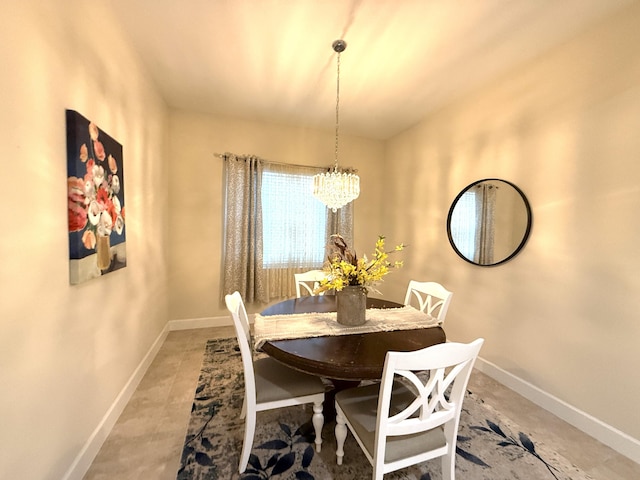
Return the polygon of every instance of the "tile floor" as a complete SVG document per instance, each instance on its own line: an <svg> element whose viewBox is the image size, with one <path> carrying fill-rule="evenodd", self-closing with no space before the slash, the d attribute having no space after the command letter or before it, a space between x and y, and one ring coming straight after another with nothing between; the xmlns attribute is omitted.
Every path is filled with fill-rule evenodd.
<svg viewBox="0 0 640 480"><path fill-rule="evenodd" d="M162 347L85 476L84 480L175 480L190 413L191 405L201 366L205 342L212 338L234 336L233 327L223 327L170 332ZM592 476L594 480L625 480L640 479L640 466L581 432L478 371L474 371L468 387L520 425L524 430L533 434Z"/></svg>

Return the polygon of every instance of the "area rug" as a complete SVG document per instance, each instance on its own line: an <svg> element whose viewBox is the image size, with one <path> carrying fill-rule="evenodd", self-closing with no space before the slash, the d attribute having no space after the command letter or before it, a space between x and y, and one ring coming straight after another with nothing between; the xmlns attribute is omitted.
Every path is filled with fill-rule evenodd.
<svg viewBox="0 0 640 480"><path fill-rule="evenodd" d="M274 479L291 480L364 479L371 478L372 468L350 433L344 447L345 453L343 465L337 466L335 456L334 422L327 422L324 427L321 453L317 453L314 448L310 406L299 406L258 413L256 433L248 467L242 475L237 472L245 423L240 418L244 388L241 358L235 338L211 340L207 343L201 372L193 403L192 410L177 480L226 480L231 479L254 480ZM466 392L459 428L456 462L456 477L465 480L593 480L537 438L519 428L517 424L497 411L472 392ZM434 480L442 478L440 460L437 459L384 475L386 480L399 479Z"/></svg>

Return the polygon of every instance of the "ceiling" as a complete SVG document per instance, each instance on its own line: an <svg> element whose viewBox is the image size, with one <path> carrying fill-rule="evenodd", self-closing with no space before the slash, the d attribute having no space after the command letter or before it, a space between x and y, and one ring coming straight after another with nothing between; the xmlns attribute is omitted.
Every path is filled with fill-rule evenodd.
<svg viewBox="0 0 640 480"><path fill-rule="evenodd" d="M349 45L341 56L340 77L340 132L380 139L386 139L412 126L433 110L564 41L596 21L637 0L108 0L126 33L169 105L176 108L249 119L330 129L335 125L336 79L336 55L331 46L334 40L341 38Z"/></svg>

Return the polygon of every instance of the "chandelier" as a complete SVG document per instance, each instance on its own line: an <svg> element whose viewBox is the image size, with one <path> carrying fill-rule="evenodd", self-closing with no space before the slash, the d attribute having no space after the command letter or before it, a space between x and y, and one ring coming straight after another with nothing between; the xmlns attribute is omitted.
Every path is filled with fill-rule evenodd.
<svg viewBox="0 0 640 480"><path fill-rule="evenodd" d="M340 54L345 50L347 45L345 41L341 40L335 40L332 45L333 49L337 54L337 70L335 124L335 159L332 171L315 175L313 179L313 195L321 201L335 213L339 209L358 197L360 192L359 180L359 176L350 171L340 171L338 167L339 123L340 64Z"/></svg>

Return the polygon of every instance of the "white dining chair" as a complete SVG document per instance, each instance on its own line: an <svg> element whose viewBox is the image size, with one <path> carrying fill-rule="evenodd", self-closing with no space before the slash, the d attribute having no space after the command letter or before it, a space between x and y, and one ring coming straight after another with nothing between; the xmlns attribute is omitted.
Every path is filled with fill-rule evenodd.
<svg viewBox="0 0 640 480"><path fill-rule="evenodd" d="M336 421L337 463L342 466L345 440L350 430L373 468L373 480L381 480L385 474L441 456L442 479L454 480L457 433L461 409L469 377L484 340L480 338L468 344L456 343L444 343L411 352L387 352L381 383L341 391L335 395ZM429 371L429 375L420 374L425 370Z"/></svg>
<svg viewBox="0 0 640 480"><path fill-rule="evenodd" d="M243 473L247 466L254 438L257 412L298 405L313 403L312 421L315 431L315 440L316 450L320 453L322 440L321 435L324 422L323 407L325 388L320 378L291 369L269 357L254 359L252 346L250 342L250 328L245 306L238 291L225 296L226 305L232 316L243 363L245 392L241 418L245 418L245 430L242 450L239 463L239 472Z"/></svg>
<svg viewBox="0 0 640 480"><path fill-rule="evenodd" d="M321 270L311 270L306 272L294 274L296 289L296 295L299 299L303 294L312 296L315 295L314 290L319 286L319 282L326 277L326 273ZM323 295L325 292L321 292L317 295Z"/></svg>
<svg viewBox="0 0 640 480"><path fill-rule="evenodd" d="M436 318L439 324L443 324L453 295L453 293L437 282L422 282L411 280L407 289L404 302L405 305L414 305L420 310Z"/></svg>

